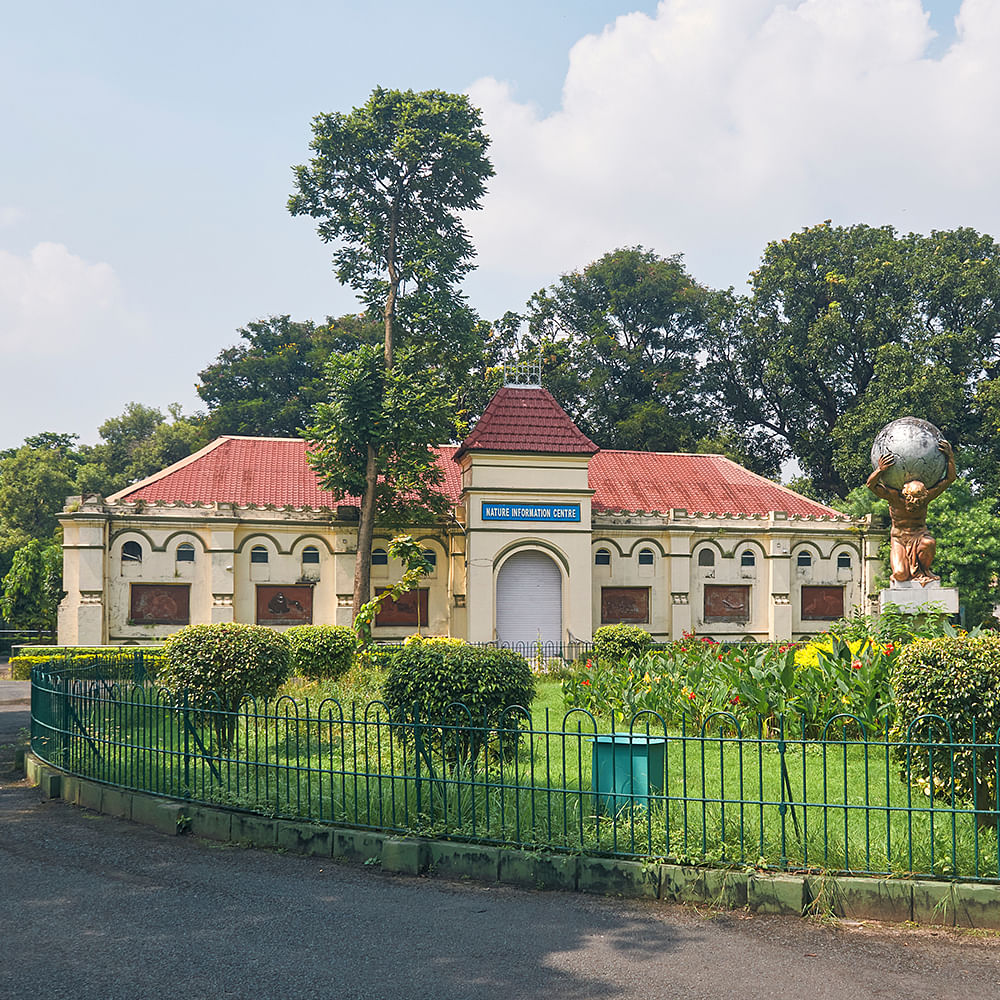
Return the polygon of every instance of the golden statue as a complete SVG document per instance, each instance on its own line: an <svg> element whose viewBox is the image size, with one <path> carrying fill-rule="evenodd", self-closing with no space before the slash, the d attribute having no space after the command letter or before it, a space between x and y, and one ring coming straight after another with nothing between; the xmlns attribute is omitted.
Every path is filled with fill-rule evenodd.
<svg viewBox="0 0 1000 1000"><path fill-rule="evenodd" d="M947 460L947 466L943 479L929 487L919 478L908 478L898 489L886 485L882 480L882 475L896 464L896 457L888 449L882 452L866 485L878 497L888 502L891 516L890 547L890 561L893 582L915 581L922 586L941 579L930 570L937 544L927 529L926 517L929 503L943 493L956 480L956 468L952 448L946 440L938 438L937 449Z"/></svg>

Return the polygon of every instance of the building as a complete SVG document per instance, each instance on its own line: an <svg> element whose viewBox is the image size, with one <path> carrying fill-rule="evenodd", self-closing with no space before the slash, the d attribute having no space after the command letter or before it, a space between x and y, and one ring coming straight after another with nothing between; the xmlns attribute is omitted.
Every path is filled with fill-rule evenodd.
<svg viewBox="0 0 1000 1000"><path fill-rule="evenodd" d="M509 385L498 392L462 445L437 447L450 514L404 529L420 541L433 568L420 589L385 607L376 622L376 639L397 639L413 632L548 648L590 639L601 623L639 624L661 640L691 631L720 640L802 638L859 605L867 609L883 530L796 494L720 456L600 450L583 434L544 388ZM320 487L305 458L304 440L222 436L195 454L112 496L71 498L63 514L65 599L59 609L60 644L129 644L159 639L187 623L239 621L284 626L306 622L350 624L358 501L336 501ZM398 579L403 569L386 554L393 526L377 526L372 553L372 585L375 592Z"/></svg>

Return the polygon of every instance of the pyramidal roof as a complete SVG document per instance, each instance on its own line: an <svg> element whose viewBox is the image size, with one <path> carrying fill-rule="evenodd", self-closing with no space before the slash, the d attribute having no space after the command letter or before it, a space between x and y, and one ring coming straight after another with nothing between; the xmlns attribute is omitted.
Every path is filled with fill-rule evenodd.
<svg viewBox="0 0 1000 1000"><path fill-rule="evenodd" d="M597 445L583 434L546 388L536 387L504 386L494 395L474 429L462 443L453 457L458 461L467 451L490 451L555 454L593 455L599 450Z"/></svg>

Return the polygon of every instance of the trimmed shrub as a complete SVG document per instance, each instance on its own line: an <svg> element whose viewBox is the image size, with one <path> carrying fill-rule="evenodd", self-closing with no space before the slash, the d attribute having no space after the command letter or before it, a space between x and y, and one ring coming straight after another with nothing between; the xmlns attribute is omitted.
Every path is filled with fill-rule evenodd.
<svg viewBox="0 0 1000 1000"><path fill-rule="evenodd" d="M383 689L383 698L394 721L404 723L412 722L414 707L418 706L420 720L434 726L479 727L479 732L443 730L436 734L436 742L452 761L474 759L485 745L487 729L518 729L527 722L522 712L503 712L514 704L529 708L535 692L535 682L527 659L511 650L475 647L450 639L427 639L405 645L393 658ZM517 739L505 732L503 740L504 754L516 747ZM468 715L456 703L468 709Z"/></svg>
<svg viewBox="0 0 1000 1000"><path fill-rule="evenodd" d="M915 640L900 652L891 674L897 714L889 736L899 744L895 751L900 762L907 766L911 777L930 787L936 796L972 801L980 815L997 808L997 753L995 741L1000 723L1000 634L990 632L977 635ZM994 746L953 748L940 745L950 742L958 744L994 744ZM980 820L992 826L996 813Z"/></svg>
<svg viewBox="0 0 1000 1000"><path fill-rule="evenodd" d="M213 716L214 727L221 745L230 746L236 730L237 713L246 695L263 700L271 699L289 676L291 660L288 641L281 633L264 626L233 623L189 625L170 636L165 641L166 666L158 678L170 691L187 693L190 704L197 708L222 710Z"/></svg>
<svg viewBox="0 0 1000 1000"><path fill-rule="evenodd" d="M623 624L600 626L594 633L594 648L597 659L613 663L627 662L631 659L643 656L653 641L650 633L639 626Z"/></svg>
<svg viewBox="0 0 1000 1000"><path fill-rule="evenodd" d="M29 680L32 667L38 666L48 668L46 672L76 675L92 673L105 679L139 681L156 677L166 663L163 647L57 647L22 653L10 659L11 680ZM141 667L137 669L135 653L141 653Z"/></svg>
<svg viewBox="0 0 1000 1000"><path fill-rule="evenodd" d="M357 636L350 627L329 625L301 625L286 629L283 634L289 644L292 673L313 680L336 680L346 673L353 663L357 647Z"/></svg>

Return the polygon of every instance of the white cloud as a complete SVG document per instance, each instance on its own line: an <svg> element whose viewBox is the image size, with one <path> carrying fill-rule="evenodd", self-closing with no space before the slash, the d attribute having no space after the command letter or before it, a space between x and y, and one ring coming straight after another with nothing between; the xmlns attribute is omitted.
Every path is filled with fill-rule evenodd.
<svg viewBox="0 0 1000 1000"><path fill-rule="evenodd" d="M108 263L90 263L73 254L62 244L41 242L25 258L0 250L0 356L9 364L14 361L42 357L68 358L95 351L102 356L129 337L143 333L143 325L127 308L121 286L113 268Z"/></svg>
<svg viewBox="0 0 1000 1000"><path fill-rule="evenodd" d="M483 271L502 272L531 290L615 247L639 243L663 253L683 252L695 277L714 285L742 285L768 241L829 217L841 225L861 221L918 231L967 225L1000 237L1000 207L995 178L1000 142L994 119L1000 88L1000 5L993 0L964 0L956 40L938 60L925 56L933 35L920 0L662 0L654 16L632 13L573 46L560 109L547 117L514 100L508 86L494 79L481 79L469 90L473 101L483 109L497 173L483 211L469 218Z"/></svg>

